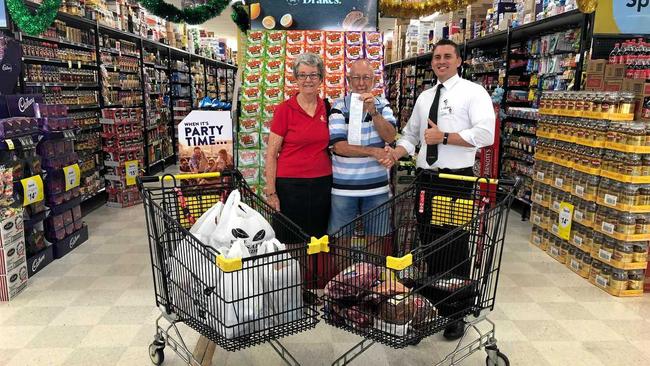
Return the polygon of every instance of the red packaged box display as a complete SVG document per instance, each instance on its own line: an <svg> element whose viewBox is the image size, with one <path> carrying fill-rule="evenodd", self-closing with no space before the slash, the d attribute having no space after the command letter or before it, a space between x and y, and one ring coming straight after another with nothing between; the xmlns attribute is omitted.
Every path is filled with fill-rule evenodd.
<svg viewBox="0 0 650 366"><path fill-rule="evenodd" d="M294 59L300 55L301 54L305 52L305 46L301 44L299 45L287 45L285 51L285 56L287 60L287 64L289 59Z"/></svg>
<svg viewBox="0 0 650 366"><path fill-rule="evenodd" d="M308 44L305 48L305 52L309 53L313 53L320 56L322 58L324 58L325 52L324 46L321 44L316 44L312 45Z"/></svg>
<svg viewBox="0 0 650 366"><path fill-rule="evenodd" d="M366 57L367 58L371 60L379 60L383 59L383 46L381 45L366 45L365 49Z"/></svg>
<svg viewBox="0 0 650 366"><path fill-rule="evenodd" d="M305 32L301 31L289 31L287 32L286 41L287 47L290 45L303 45L305 42Z"/></svg>
<svg viewBox="0 0 650 366"><path fill-rule="evenodd" d="M336 60L328 60L324 61L326 74L333 73L343 73L345 70L345 60L343 59L338 59Z"/></svg>
<svg viewBox="0 0 650 366"><path fill-rule="evenodd" d="M344 32L336 31L327 31L325 34L326 45L329 46L343 46L344 44Z"/></svg>
<svg viewBox="0 0 650 366"><path fill-rule="evenodd" d="M376 32L372 31L370 32L366 32L364 33L365 43L367 45L381 45L383 40L382 33L380 32Z"/></svg>
<svg viewBox="0 0 650 366"><path fill-rule="evenodd" d="M358 46L362 45L363 41L363 32L346 32L345 35L345 42L346 46Z"/></svg>
<svg viewBox="0 0 650 366"><path fill-rule="evenodd" d="M324 43L324 33L326 32L320 31L306 31L305 33L305 37L307 45L321 45L321 47Z"/></svg>
<svg viewBox="0 0 650 366"><path fill-rule="evenodd" d="M325 57L327 60L331 60L344 59L345 53L345 47L342 45L336 45L332 46L326 46L325 51Z"/></svg>
<svg viewBox="0 0 650 366"><path fill-rule="evenodd" d="M344 88L345 86L345 78L343 74L326 74L325 79L325 84L326 88Z"/></svg>
<svg viewBox="0 0 650 366"><path fill-rule="evenodd" d="M363 50L362 46L351 45L347 45L349 46L346 46L346 54L345 56L346 60L355 60L359 59L363 57Z"/></svg>
<svg viewBox="0 0 650 366"><path fill-rule="evenodd" d="M345 94L345 89L343 88L326 88L326 98L327 98L332 102L338 98L342 98Z"/></svg>

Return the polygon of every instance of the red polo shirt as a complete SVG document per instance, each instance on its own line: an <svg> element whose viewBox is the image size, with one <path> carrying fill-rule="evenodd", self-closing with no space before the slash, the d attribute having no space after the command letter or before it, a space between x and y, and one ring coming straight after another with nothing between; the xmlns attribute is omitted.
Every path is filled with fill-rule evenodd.
<svg viewBox="0 0 650 366"><path fill-rule="evenodd" d="M284 138L277 162L277 177L290 178L312 178L332 175L332 168L330 158L327 151L329 143L329 131L324 101L319 97L316 112L313 117L309 116L298 103L296 95L276 107L270 131Z"/></svg>

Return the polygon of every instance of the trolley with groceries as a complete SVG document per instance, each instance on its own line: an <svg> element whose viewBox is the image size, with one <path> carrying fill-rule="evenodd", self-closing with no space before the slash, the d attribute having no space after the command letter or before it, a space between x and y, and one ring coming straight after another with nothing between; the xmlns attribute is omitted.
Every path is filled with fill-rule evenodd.
<svg viewBox="0 0 650 366"><path fill-rule="evenodd" d="M467 322L468 329L456 348L437 365L454 365L480 349L487 352L486 365L509 365L509 360L497 349L494 324L486 317L494 305L509 210L519 183L425 172L418 174L414 183L382 205L359 217L328 237L310 238L300 228L279 212L275 211L251 190L237 171L139 178L137 182L143 198L151 254L156 302L162 313L156 322L156 334L149 350L152 362L158 366L164 361L164 348L168 346L190 365L199 365L180 335L176 325L182 322L227 351L236 351L268 342L287 365L301 365L278 339L316 327L321 318L327 324L363 337L358 344L334 361L332 365L347 365L376 342L396 349L411 346L457 322ZM254 210L269 224L269 228L240 229L222 215L216 225L229 231L215 230L216 235L229 234L233 245L220 247L194 230L211 211L232 201L240 202L241 211ZM321 294L321 309L304 297L323 276L327 284ZM469 328L477 331L478 337L468 342ZM273 238L262 242L263 232L273 232ZM490 325L488 332L481 330L478 325L484 322ZM326 261L317 261L317 253L324 253ZM254 236L258 241L241 241Z"/></svg>

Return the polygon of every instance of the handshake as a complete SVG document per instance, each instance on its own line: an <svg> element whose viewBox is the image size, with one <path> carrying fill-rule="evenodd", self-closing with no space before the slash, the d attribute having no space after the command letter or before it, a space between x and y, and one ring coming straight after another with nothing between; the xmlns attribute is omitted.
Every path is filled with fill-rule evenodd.
<svg viewBox="0 0 650 366"><path fill-rule="evenodd" d="M406 151L401 147L394 149L387 145L386 145L384 149L378 148L374 149L373 157L382 165L387 168L391 168L395 164L396 164L399 159L406 154Z"/></svg>

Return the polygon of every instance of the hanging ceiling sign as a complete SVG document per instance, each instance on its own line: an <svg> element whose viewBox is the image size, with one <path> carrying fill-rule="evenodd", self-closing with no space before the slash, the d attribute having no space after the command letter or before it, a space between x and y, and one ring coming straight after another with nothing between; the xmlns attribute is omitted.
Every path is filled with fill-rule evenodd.
<svg viewBox="0 0 650 366"><path fill-rule="evenodd" d="M376 31L378 22L378 0L261 0L250 3L251 29L258 30L263 29L274 30L319 30L342 31Z"/></svg>

